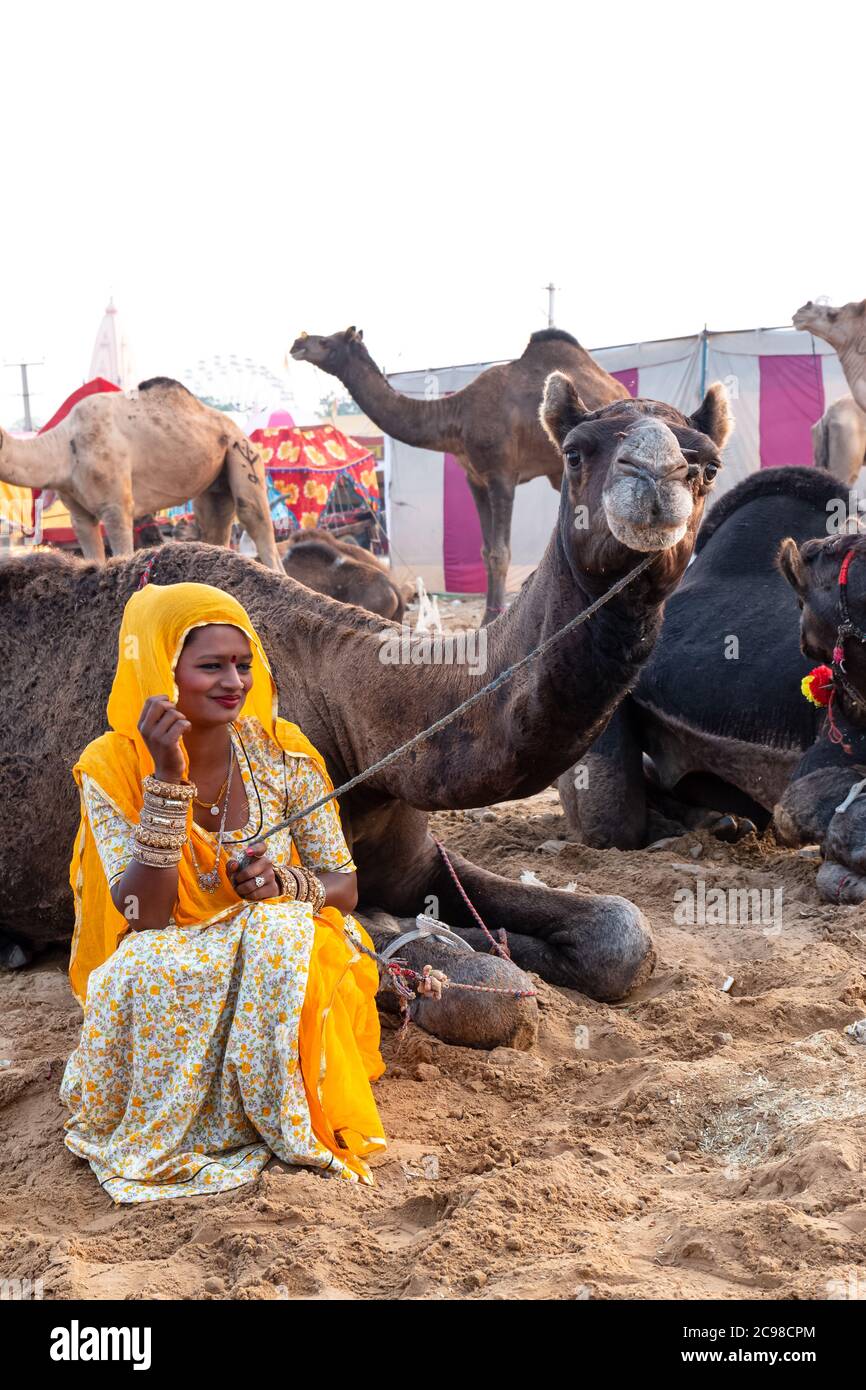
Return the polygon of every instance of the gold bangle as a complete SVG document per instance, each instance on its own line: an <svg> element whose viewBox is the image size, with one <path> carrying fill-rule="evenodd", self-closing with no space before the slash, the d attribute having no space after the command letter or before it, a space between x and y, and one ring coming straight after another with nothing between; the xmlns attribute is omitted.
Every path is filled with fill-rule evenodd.
<svg viewBox="0 0 866 1390"><path fill-rule="evenodd" d="M292 901L297 901L300 893L300 882L294 866L290 866L285 870L286 876L286 888L285 895Z"/></svg>
<svg viewBox="0 0 866 1390"><path fill-rule="evenodd" d="M187 818L187 807L181 807L174 809L162 803L154 805L149 797L145 796L140 814L155 823L174 825L178 824L185 825Z"/></svg>
<svg viewBox="0 0 866 1390"><path fill-rule="evenodd" d="M164 798L177 799L187 801L197 795L197 788L194 783L187 781L175 783L165 782L156 778L153 774L149 774L143 780L142 785L144 789Z"/></svg>
<svg viewBox="0 0 866 1390"><path fill-rule="evenodd" d="M190 804L190 799L175 799L161 797L150 791L145 791L143 797L143 806L156 814L167 815L179 817L185 816Z"/></svg>
<svg viewBox="0 0 866 1390"><path fill-rule="evenodd" d="M186 834L171 834L157 831L153 831L146 827L139 825L136 832L136 842L148 848L182 850L186 840Z"/></svg>
<svg viewBox="0 0 866 1390"><path fill-rule="evenodd" d="M314 916L318 915L325 903L327 895L327 890L319 878L312 874L313 897L312 899Z"/></svg>
<svg viewBox="0 0 866 1390"><path fill-rule="evenodd" d="M149 867L164 868L176 866L182 857L180 851L148 849L135 842L132 851L133 859Z"/></svg>

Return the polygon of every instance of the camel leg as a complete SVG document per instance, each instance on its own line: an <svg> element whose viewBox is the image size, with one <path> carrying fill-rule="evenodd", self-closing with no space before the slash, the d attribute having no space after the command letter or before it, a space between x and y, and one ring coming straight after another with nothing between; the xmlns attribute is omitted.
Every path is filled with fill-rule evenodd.
<svg viewBox="0 0 866 1390"><path fill-rule="evenodd" d="M245 440L232 443L226 455L228 481L234 500L235 511L239 521L254 542L259 559L268 567L280 573L285 573L276 548L276 540L268 500L263 467L258 454L252 444Z"/></svg>
<svg viewBox="0 0 866 1390"><path fill-rule="evenodd" d="M104 527L113 556L131 556L134 552L134 522L131 506L127 507L122 503L112 503L102 509L100 518Z"/></svg>
<svg viewBox="0 0 866 1390"><path fill-rule="evenodd" d="M642 750L636 726L637 711L627 698L617 709L604 731L588 750L580 762L563 774L558 781L559 793L571 837L595 848L632 849L642 847L646 841L647 819L646 789L642 763Z"/></svg>
<svg viewBox="0 0 866 1390"><path fill-rule="evenodd" d="M494 476L489 482L486 489L490 513L489 536L484 557L487 570L488 590L485 613L482 619L482 626L494 620L504 609L507 574L510 562L510 541L514 494L514 485L509 481Z"/></svg>
<svg viewBox="0 0 866 1390"><path fill-rule="evenodd" d="M229 546L235 505L233 497L227 492L223 493L206 491L193 499L193 509L200 533L200 539L205 543L225 548Z"/></svg>
<svg viewBox="0 0 866 1390"><path fill-rule="evenodd" d="M471 953L428 936L403 944L396 957L420 973L427 964L447 975L449 982L440 1000L416 997L409 1005L410 1018L419 1026L447 1043L489 1049L502 1046L523 1050L530 1048L538 1036L538 1010L531 980L512 963L490 954ZM380 911L372 910L366 914L355 913L371 935L377 950L382 951L400 935L415 926L414 919L398 919ZM399 1013L398 997L389 984L383 970L377 1002L381 1011ZM483 990L459 988L465 986L484 986Z"/></svg>
<svg viewBox="0 0 866 1390"><path fill-rule="evenodd" d="M105 546L97 519L85 510L76 502L62 493L58 495L67 507L84 558L102 563L105 561Z"/></svg>
<svg viewBox="0 0 866 1390"><path fill-rule="evenodd" d="M471 478L467 477L468 484L478 513L482 536L482 555L486 567L487 561L487 556L490 546L490 538L491 518L489 500L487 489L484 485L474 482Z"/></svg>
<svg viewBox="0 0 866 1390"><path fill-rule="evenodd" d="M650 974L656 957L648 924L638 908L622 897L605 895L587 896L523 883L491 873L454 853L448 855L471 902L492 932L505 928L513 961L520 970L535 972L550 983L576 989L602 1001L622 998ZM477 950L488 951L491 947L460 895L427 828L426 814L406 807L390 808L385 819L357 825L353 843L363 900L399 917L426 913L450 925ZM399 859L382 849L384 845L400 845ZM372 852L364 853L368 841Z"/></svg>
<svg viewBox="0 0 866 1390"><path fill-rule="evenodd" d="M478 867L453 852L448 856L470 901L495 936L498 929L506 929L511 960L522 970L535 972L552 984L572 988L601 1001L620 1000L650 975L656 959L649 925L639 909L623 897L611 895L584 895L515 882ZM478 950L491 949L441 861L427 892L439 898L439 916Z"/></svg>

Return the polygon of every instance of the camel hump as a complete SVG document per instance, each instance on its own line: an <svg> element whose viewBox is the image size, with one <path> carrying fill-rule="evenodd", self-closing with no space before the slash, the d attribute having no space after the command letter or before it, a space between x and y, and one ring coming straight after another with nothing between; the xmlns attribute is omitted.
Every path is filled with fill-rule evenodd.
<svg viewBox="0 0 866 1390"><path fill-rule="evenodd" d="M581 346L577 339L565 330L554 328L547 328L532 333L525 351L529 352L533 345L550 342L565 342L577 348Z"/></svg>
<svg viewBox="0 0 866 1390"><path fill-rule="evenodd" d="M326 539L322 536L302 535L296 541L292 538L285 544L284 558L288 560L295 554L299 554L305 557L314 554L332 564L336 563L342 556L331 538Z"/></svg>
<svg viewBox="0 0 866 1390"><path fill-rule="evenodd" d="M146 380L140 383L137 388L140 393L152 390L161 389L176 389L182 391L186 394L191 395L192 393L180 382L175 379L164 377L155 377Z"/></svg>
<svg viewBox="0 0 866 1390"><path fill-rule="evenodd" d="M751 474L722 496L708 512L698 533L695 549L696 556L724 522L735 513L759 497L769 496L793 498L814 506L820 510L825 510L829 502L840 498L847 501L848 488L839 480L813 467L784 466L779 468L762 469Z"/></svg>

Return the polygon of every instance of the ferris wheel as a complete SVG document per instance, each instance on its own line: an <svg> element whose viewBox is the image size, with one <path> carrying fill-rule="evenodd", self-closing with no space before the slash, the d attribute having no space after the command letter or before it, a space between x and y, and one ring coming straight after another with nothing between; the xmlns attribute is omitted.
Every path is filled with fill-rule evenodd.
<svg viewBox="0 0 866 1390"><path fill-rule="evenodd" d="M197 396L207 398L230 410L247 412L264 404L278 404L292 405L294 401L287 373L279 373L249 357L243 358L233 353L203 358L184 369L184 381Z"/></svg>

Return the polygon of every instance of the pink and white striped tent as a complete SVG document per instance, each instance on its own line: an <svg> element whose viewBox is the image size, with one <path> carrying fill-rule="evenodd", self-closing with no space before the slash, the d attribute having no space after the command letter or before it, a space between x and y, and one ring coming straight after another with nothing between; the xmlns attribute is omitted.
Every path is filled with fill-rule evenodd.
<svg viewBox="0 0 866 1390"><path fill-rule="evenodd" d="M807 334L784 328L702 333L689 337L593 349L594 358L627 386L631 394L667 401L688 413L698 405L704 385L721 379L728 388L737 427L725 452L725 467L714 490L714 499L758 467L812 464L811 427L831 402L848 391L841 365L832 348ZM411 448L388 437L385 450L386 500L393 563L399 578L421 576L431 592L482 593L485 585L479 521L463 471L452 456ZM537 479L517 489L512 530L512 559L508 587L515 590L536 565L549 539L558 508L558 496L544 479ZM388 378L396 390L412 397L426 399L460 390L492 363L393 374Z"/></svg>

